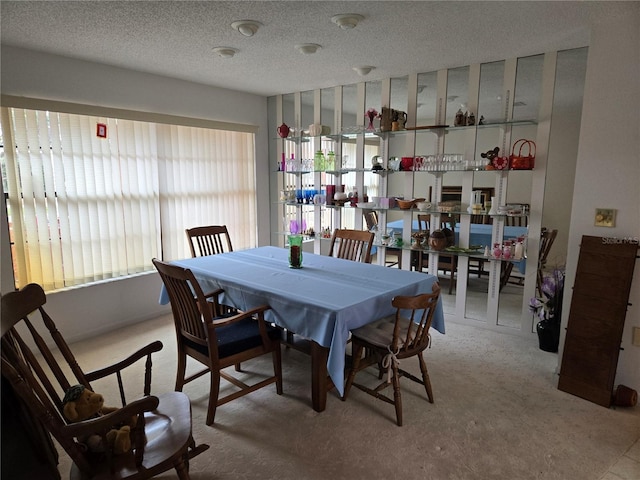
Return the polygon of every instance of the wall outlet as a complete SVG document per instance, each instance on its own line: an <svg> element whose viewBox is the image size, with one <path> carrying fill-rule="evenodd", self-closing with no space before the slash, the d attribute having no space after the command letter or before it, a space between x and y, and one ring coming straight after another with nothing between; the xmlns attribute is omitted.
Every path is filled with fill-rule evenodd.
<svg viewBox="0 0 640 480"><path fill-rule="evenodd" d="M632 345L636 346L640 346L640 327L633 327L632 330Z"/></svg>

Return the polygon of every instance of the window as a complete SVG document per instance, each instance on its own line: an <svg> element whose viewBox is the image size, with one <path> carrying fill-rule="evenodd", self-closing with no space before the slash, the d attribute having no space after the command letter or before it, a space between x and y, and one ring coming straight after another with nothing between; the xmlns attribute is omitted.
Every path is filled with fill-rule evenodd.
<svg viewBox="0 0 640 480"><path fill-rule="evenodd" d="M256 244L256 214L254 148L254 135L249 133L16 108L2 108L2 172L6 195L16 284L19 288L33 281L50 290L133 274L153 269L151 258L159 257L170 260L190 256L184 228L207 224L226 224L233 234L234 248L247 248Z"/></svg>

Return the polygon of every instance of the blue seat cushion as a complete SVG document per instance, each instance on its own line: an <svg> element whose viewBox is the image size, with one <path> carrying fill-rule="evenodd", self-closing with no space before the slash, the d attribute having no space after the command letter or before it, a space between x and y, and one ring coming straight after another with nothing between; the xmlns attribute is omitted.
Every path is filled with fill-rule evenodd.
<svg viewBox="0 0 640 480"><path fill-rule="evenodd" d="M258 319L247 318L228 325L216 328L216 332L219 356L219 358L224 358L262 345L262 339L259 332ZM281 337L281 331L269 324L266 325L268 336L272 339L276 339ZM186 343L203 354L208 356L208 348L187 340ZM234 315L225 315L215 318L218 319L232 316Z"/></svg>

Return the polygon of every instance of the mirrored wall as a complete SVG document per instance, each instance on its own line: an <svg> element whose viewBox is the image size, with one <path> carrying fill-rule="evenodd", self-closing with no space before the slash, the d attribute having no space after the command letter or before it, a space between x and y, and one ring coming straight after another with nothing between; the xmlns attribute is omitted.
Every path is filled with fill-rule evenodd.
<svg viewBox="0 0 640 480"><path fill-rule="evenodd" d="M404 112L415 111L415 127L423 127L403 135L374 136L341 135L339 145L339 163L342 168L364 171L342 174L340 180L346 189L358 187L361 195L397 197L410 192L415 196L434 201L437 188L441 194L460 197L463 191L481 191L485 200L527 206L537 194L531 188L541 171L512 171L504 173L483 170L447 173L439 177L429 172L395 172L381 177L370 172L373 157L380 157L384 164L405 154L418 157L441 153L462 153L472 161L483 162L481 154L498 147L501 155L507 157L514 142L520 138L548 141L547 173L543 189L545 210L533 213L538 216L537 225L564 230L564 239L568 229L575 159L577 149L587 48L558 52L554 67L555 76L550 131L540 137L540 120L545 84L545 68L550 54L448 69L443 77L442 72L426 72L415 75L321 89L319 106L314 106L314 91L282 95L282 118L285 123L304 129L317 120L337 135L350 127L365 125L364 114L369 107L382 111L383 99L388 98L388 107ZM504 269L500 262L471 259L460 262L464 283L448 293L449 274L441 272L445 313L484 323L493 314L497 326L521 330L527 302L524 285L537 272L537 264L532 265L526 258L514 263L495 297L490 293ZM496 232L508 239L520 231L530 235L529 218L501 220L499 227L489 215L466 215L464 211L458 222L468 222L467 244L476 244L478 238L483 238L481 245L491 247L492 237ZM363 223L359 209L323 212L322 222L347 227ZM387 223L406 219L406 212L391 210L385 212ZM456 115L474 115L473 125L452 128L459 123ZM424 128L438 124L439 109L448 128L438 132ZM566 251L566 241L556 247L555 259L562 261ZM334 178L327 177L325 182L335 182ZM409 98L409 92L415 92L415 98ZM467 198L461 198L463 204L469 204ZM442 77L447 87L442 89ZM332 148L329 143L321 148Z"/></svg>

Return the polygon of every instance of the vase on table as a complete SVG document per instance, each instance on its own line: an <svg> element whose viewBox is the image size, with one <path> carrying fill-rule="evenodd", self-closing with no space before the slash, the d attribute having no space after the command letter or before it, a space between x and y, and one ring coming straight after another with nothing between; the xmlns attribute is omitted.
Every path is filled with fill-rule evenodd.
<svg viewBox="0 0 640 480"><path fill-rule="evenodd" d="M303 238L302 235L288 235L289 251L289 267L299 269L297 268L302 268L302 242Z"/></svg>

